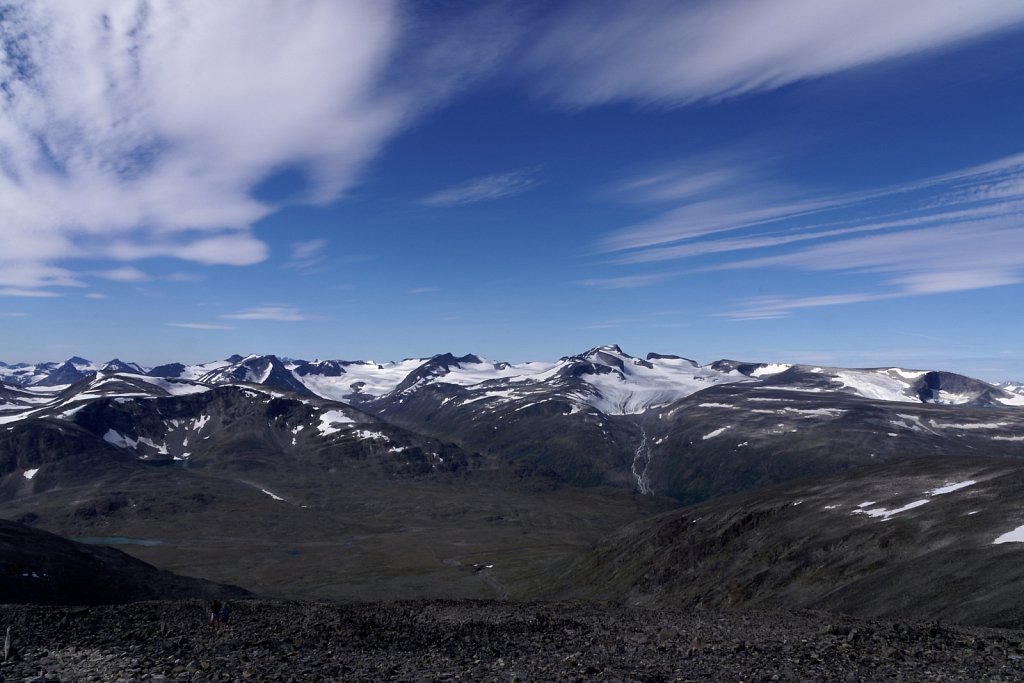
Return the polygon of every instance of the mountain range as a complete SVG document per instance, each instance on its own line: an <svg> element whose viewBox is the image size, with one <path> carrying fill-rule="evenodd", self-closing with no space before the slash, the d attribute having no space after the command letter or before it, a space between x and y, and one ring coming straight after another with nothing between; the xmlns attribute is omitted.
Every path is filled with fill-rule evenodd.
<svg viewBox="0 0 1024 683"><path fill-rule="evenodd" d="M216 431L222 441L223 418L208 406L271 402L278 412L265 439L300 450L342 439L387 445L390 453L431 454L415 468L449 468L462 459L444 461L438 447L411 446L413 433L549 473L570 484L629 487L690 502L809 474L837 471L856 464L917 455L1012 455L1019 452L1024 388L1014 383L997 386L951 372L897 368L852 369L721 360L703 366L683 357L650 353L641 360L614 346L604 346L554 361L513 364L450 354L395 362L282 360L275 356L239 356L200 365L166 364L149 370L117 360L98 366L76 356L61 364L4 366L0 388L0 423L17 433L25 422L56 421L83 427L98 447L110 446L146 459L188 460Z"/></svg>
<svg viewBox="0 0 1024 683"><path fill-rule="evenodd" d="M1024 457L1024 386L1012 382L996 385L945 371L887 367L859 369L722 360L704 365L680 356L650 353L640 359L611 344L551 361L514 364L450 354L391 362L285 359L270 355L237 356L199 365L171 363L149 369L115 360L100 366L75 356L64 363L0 366L0 517L72 537L126 539L126 551L156 566L281 597L584 597L684 605L798 606L849 611L899 603L906 614L948 617L928 589L969 581L975 607L957 612L971 623L1016 624L1005 590L1019 543L1007 543L995 556L983 547L1022 524L1012 510L1024 508L1024 489L1013 484ZM985 494L988 512L937 503ZM917 561L931 580L892 582L891 577L913 571ZM920 602L886 601L887 581ZM976 483L946 495L933 492L966 480ZM878 600L856 603L858 590L874 590Z"/></svg>

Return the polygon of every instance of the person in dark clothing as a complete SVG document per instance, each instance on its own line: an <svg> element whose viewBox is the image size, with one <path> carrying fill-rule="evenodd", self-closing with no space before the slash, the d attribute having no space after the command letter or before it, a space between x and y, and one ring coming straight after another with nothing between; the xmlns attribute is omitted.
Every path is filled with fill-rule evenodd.
<svg viewBox="0 0 1024 683"><path fill-rule="evenodd" d="M209 608L209 624L210 630L215 632L218 628L218 623L220 618L220 614L223 608L222 603L218 600L213 600Z"/></svg>
<svg viewBox="0 0 1024 683"><path fill-rule="evenodd" d="M226 630L229 624L231 610L230 605L225 601L218 612L219 629Z"/></svg>

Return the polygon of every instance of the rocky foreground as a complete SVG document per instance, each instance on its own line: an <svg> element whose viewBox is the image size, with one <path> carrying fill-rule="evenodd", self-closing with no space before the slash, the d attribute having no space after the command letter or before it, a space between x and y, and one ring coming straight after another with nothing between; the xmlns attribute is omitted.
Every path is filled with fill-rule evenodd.
<svg viewBox="0 0 1024 683"><path fill-rule="evenodd" d="M218 634L208 629L204 605L196 600L88 607L0 606L0 627L12 629L12 653L0 667L0 681L75 681L376 681L465 680L469 681L566 680L651 681L1024 681L1024 634L1019 632L853 619L810 612L795 614L652 611L582 603L423 602L340 604L249 601L235 603L230 628Z"/></svg>

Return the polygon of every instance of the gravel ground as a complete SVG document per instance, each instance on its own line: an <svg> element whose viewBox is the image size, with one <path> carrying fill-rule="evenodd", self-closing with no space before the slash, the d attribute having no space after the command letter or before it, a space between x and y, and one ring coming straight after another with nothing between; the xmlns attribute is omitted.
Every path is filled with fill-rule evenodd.
<svg viewBox="0 0 1024 683"><path fill-rule="evenodd" d="M127 681L165 683L172 681L593 681L1024 681L1024 633L929 624L854 619L818 613L732 613L655 611L589 603L425 602L341 604L252 601L234 603L231 626L220 634L209 631L204 605L194 600L93 607L0 606L0 634L10 626L14 652L0 667L0 682Z"/></svg>

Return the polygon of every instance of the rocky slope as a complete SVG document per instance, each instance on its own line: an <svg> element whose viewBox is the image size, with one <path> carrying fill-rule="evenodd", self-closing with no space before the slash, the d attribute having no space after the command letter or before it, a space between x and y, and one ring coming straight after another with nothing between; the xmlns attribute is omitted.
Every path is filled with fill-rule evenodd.
<svg viewBox="0 0 1024 683"><path fill-rule="evenodd" d="M865 617L896 616L1019 628L1024 627L1023 580L1019 569L1024 557L1024 464L1009 459L960 458L903 461L893 464L859 468L832 476L802 479L789 484L709 501L628 526L609 536L578 560L562 579L568 595L658 606L697 606L831 610Z"/></svg>
<svg viewBox="0 0 1024 683"><path fill-rule="evenodd" d="M245 602L235 602L230 629L216 635L209 631L202 602L156 602L114 607L60 608L0 606L0 623L11 626L18 659L0 664L0 677L17 681L149 681L299 681L322 680L375 681L470 680L474 681L573 680L634 681L898 681L959 682L1020 680L1024 650L1020 631L992 631L932 624L850 619L811 613L722 613L703 611L645 610L574 603L535 604L435 602L350 604Z"/></svg>
<svg viewBox="0 0 1024 683"><path fill-rule="evenodd" d="M0 603L69 604L89 604L122 603L132 601L218 595L244 597L250 594L241 589L165 572L112 548L76 543L52 534L10 521L0 520Z"/></svg>

